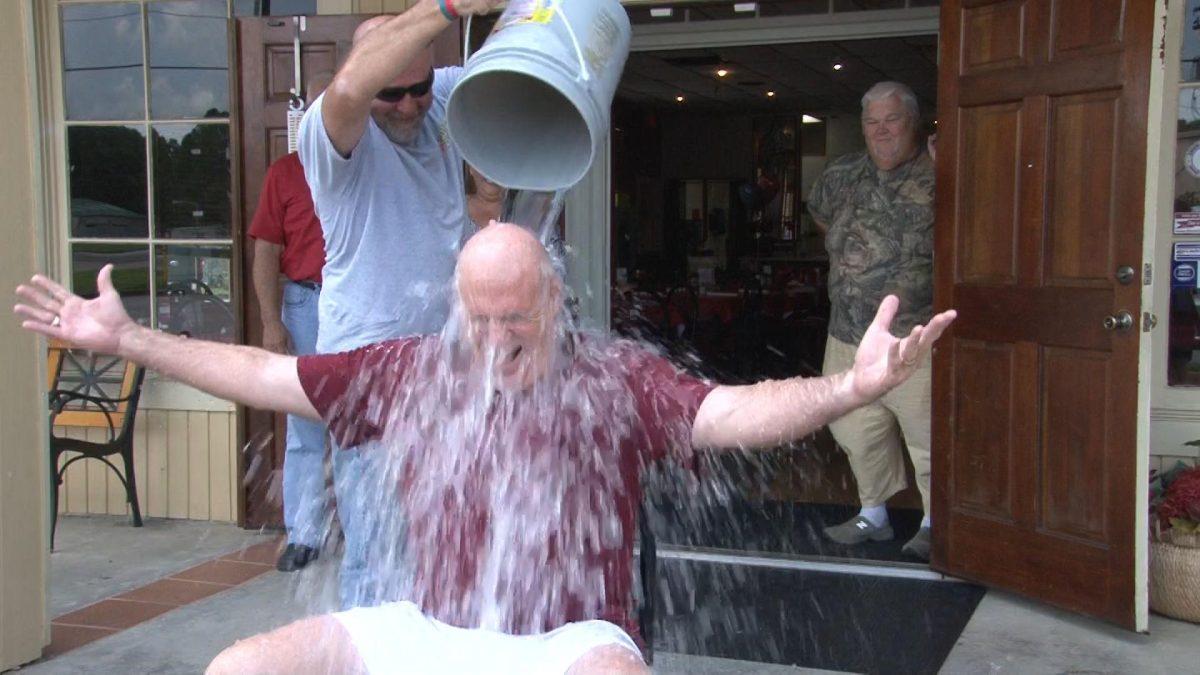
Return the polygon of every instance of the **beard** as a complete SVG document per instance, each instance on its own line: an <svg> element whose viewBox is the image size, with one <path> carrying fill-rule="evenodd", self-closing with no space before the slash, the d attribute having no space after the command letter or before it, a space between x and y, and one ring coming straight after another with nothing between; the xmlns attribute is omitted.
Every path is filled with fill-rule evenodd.
<svg viewBox="0 0 1200 675"><path fill-rule="evenodd" d="M411 145L418 137L424 118L424 114L415 120L406 122L383 116L375 118L381 129L390 141L398 145Z"/></svg>

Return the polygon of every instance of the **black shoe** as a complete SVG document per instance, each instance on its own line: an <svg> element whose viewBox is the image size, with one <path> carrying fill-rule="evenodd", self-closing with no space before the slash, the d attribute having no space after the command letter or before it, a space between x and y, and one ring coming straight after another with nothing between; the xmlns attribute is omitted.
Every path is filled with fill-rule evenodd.
<svg viewBox="0 0 1200 675"><path fill-rule="evenodd" d="M318 550L308 546L295 544L288 544L284 551L280 556L276 566L279 571L286 572L290 572L299 570L318 558L319 554Z"/></svg>

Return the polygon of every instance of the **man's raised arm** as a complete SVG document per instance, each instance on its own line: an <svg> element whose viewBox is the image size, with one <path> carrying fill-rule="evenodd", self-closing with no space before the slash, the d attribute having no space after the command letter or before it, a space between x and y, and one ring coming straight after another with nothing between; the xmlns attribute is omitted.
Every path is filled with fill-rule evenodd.
<svg viewBox="0 0 1200 675"><path fill-rule="evenodd" d="M316 419L320 418L300 384L295 357L276 354L252 347L223 344L171 335L139 326L127 314L111 281L112 265L105 265L97 277L99 296L87 301L50 279L37 275L17 289L17 293L27 304L17 304L13 311L23 318L22 327L45 336L62 340L74 347L116 355L221 398L266 410L274 410Z"/></svg>
<svg viewBox="0 0 1200 675"><path fill-rule="evenodd" d="M427 49L432 40L452 23L443 12L437 0L421 0L400 15L370 20L379 23L359 38L348 57L325 92L322 107L325 130L337 151L344 157L349 157L365 131L373 100L377 93L403 74L423 50ZM451 0L448 6L461 16L486 13L500 4L500 0Z"/></svg>
<svg viewBox="0 0 1200 675"><path fill-rule="evenodd" d="M900 303L895 296L888 296L881 305L873 322L860 343L853 368L845 372L825 377L795 378L779 381L766 381L750 385L717 387L703 401L693 425L693 444L698 447L722 448L727 447L771 447L802 438L856 408L871 402L907 379L931 350L933 344L954 319L957 314L952 310L934 316L926 326L916 326L907 337L898 340L888 331Z"/></svg>

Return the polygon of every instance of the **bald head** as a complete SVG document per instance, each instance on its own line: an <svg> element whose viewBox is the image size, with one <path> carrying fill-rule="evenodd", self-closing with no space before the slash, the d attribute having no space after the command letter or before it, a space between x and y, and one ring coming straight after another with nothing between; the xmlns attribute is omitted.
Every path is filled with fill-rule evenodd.
<svg viewBox="0 0 1200 675"><path fill-rule="evenodd" d="M532 233L517 225L492 221L490 225L471 237L460 254L458 264L458 276L461 293L464 284L535 292L550 281L553 274L551 262L545 249Z"/></svg>
<svg viewBox="0 0 1200 675"><path fill-rule="evenodd" d="M518 225L492 222L468 241L460 254L456 274L456 286L470 329L469 335L478 354L490 359L502 381L521 387L529 386L545 370L552 351L554 327L561 305L561 286L546 250L533 234Z"/></svg>

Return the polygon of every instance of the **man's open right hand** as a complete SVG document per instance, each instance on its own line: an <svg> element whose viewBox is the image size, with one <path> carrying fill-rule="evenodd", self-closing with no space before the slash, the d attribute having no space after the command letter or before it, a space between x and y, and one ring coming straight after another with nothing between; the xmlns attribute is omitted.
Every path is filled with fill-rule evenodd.
<svg viewBox="0 0 1200 675"><path fill-rule="evenodd" d="M51 338L62 340L75 347L111 354L118 354L122 335L138 327L125 310L111 279L113 267L110 263L102 268L97 277L98 296L87 301L54 281L41 275L34 275L29 283L18 286L17 295L27 303L14 305L14 312L25 319L22 323L23 328Z"/></svg>

